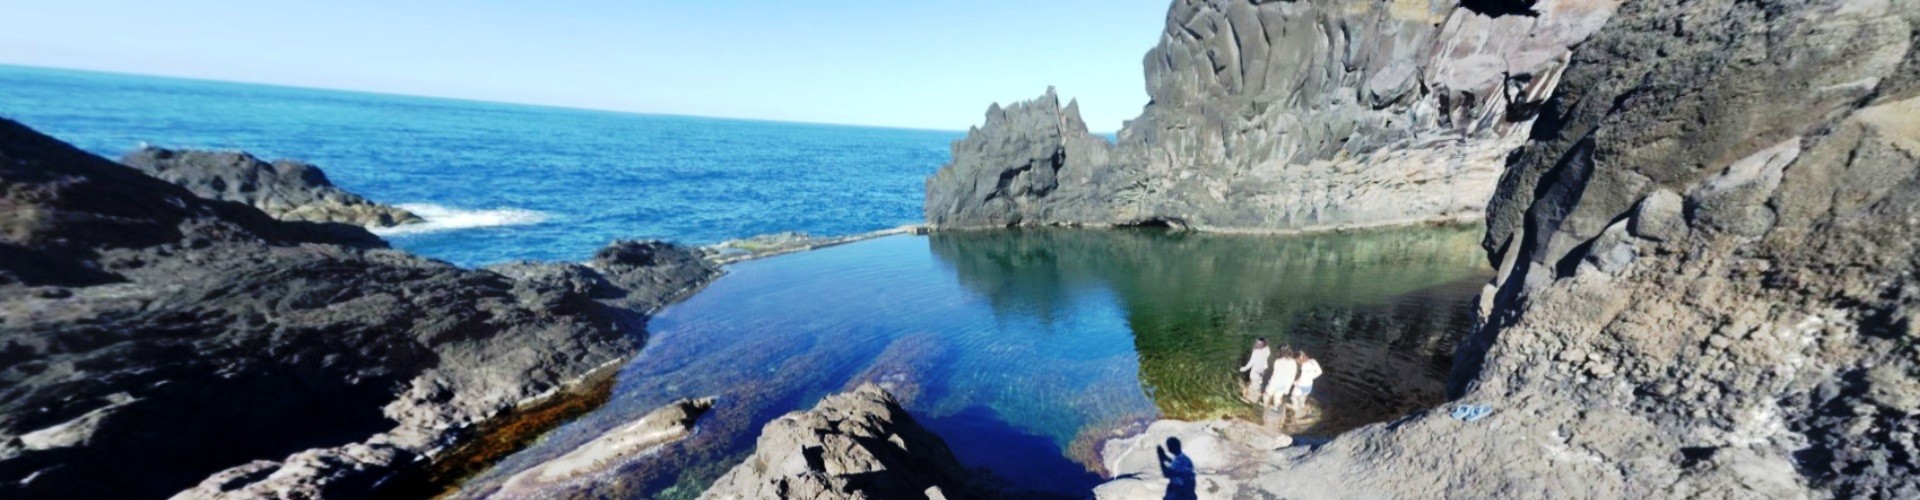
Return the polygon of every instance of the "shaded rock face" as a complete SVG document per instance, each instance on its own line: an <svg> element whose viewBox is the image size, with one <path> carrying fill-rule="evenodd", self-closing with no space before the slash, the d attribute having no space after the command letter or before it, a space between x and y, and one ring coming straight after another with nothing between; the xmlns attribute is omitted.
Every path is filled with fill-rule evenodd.
<svg viewBox="0 0 1920 500"><path fill-rule="evenodd" d="M1619 3L1612 0L1545 0L1522 9L1471 2L1255 2L1244 0L1180 0L1172 5L1161 41L1144 59L1150 105L1119 132L1117 145L1089 136L1073 105L1061 110L1051 92L1038 100L989 110L987 123L954 146L954 161L928 180L927 220L938 227L1156 224L1242 230L1303 230L1478 218L1495 185L1506 155L1521 143L1540 106L1557 85L1569 59L1569 50L1605 22Z"/></svg>
<svg viewBox="0 0 1920 500"><path fill-rule="evenodd" d="M1504 176L1491 204L1486 247L1501 273L1485 295L1487 325L1461 346L1455 375L1457 403L1490 405L1493 413L1477 423L1451 418L1445 408L1353 432L1256 480L1248 488L1300 497L1522 496L1526 497L1905 498L1920 495L1920 409L1913 394L1920 394L1920 282L1920 85L1913 76L1920 63L1920 4L1913 1L1667 1L1630 2L1574 54L1563 83Z"/></svg>
<svg viewBox="0 0 1920 500"><path fill-rule="evenodd" d="M307 163L284 160L269 163L242 152L178 151L148 146L128 154L122 159L123 163L155 177L183 186L202 198L238 202L258 209L277 219L300 221L344 223L369 227L388 227L425 221L420 217L406 210L376 203L333 186L319 168Z"/></svg>
<svg viewBox="0 0 1920 500"><path fill-rule="evenodd" d="M465 269L391 250L358 226L276 221L241 203L198 198L183 188L82 152L11 121L0 125L0 313L0 497L157 497L195 488L182 496L363 496L398 468L462 436L460 430L634 352L647 311L625 305L660 303L710 279L718 270L659 247L654 262L601 271L557 265L530 280ZM584 292L567 280L645 284L647 288ZM682 279L625 279L639 275L673 275ZM685 272L656 269L692 262Z"/></svg>
<svg viewBox="0 0 1920 500"><path fill-rule="evenodd" d="M752 455L713 484L700 498L722 499L847 498L963 498L972 496L967 473L941 439L918 425L885 390L870 384L849 392L828 396L810 411L792 413L766 424Z"/></svg>

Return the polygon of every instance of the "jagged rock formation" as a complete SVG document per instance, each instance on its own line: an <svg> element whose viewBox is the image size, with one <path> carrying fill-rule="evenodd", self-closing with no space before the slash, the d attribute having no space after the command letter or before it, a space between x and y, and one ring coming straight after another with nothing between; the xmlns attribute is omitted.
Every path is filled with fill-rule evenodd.
<svg viewBox="0 0 1920 500"><path fill-rule="evenodd" d="M1626 3L1612 20L1575 53L1560 90L1543 108L1529 144L1516 156L1491 204L1486 247L1501 273L1485 296L1487 325L1461 346L1455 377L1460 404L1489 404L1493 413L1477 423L1451 418L1444 408L1346 434L1309 455L1276 458L1242 490L1305 497L1795 498L1834 497L1906 498L1920 495L1920 350L1920 282L1920 78L1920 4L1911 0L1705 1L1656 0Z"/></svg>
<svg viewBox="0 0 1920 500"><path fill-rule="evenodd" d="M157 178L183 186L201 198L238 202L258 209L279 220L342 223L371 227L388 227L425 221L421 217L406 210L376 203L334 186L319 168L308 163L284 160L268 163L243 152L177 151L148 146L126 155L121 162Z"/></svg>
<svg viewBox="0 0 1920 500"><path fill-rule="evenodd" d="M851 392L828 396L810 411L792 413L766 424L753 454L712 485L700 498L721 499L849 498L965 498L973 496L968 472L959 464L942 440L918 425L886 391L868 383Z"/></svg>
<svg viewBox="0 0 1920 500"><path fill-rule="evenodd" d="M187 190L78 150L10 121L0 121L0 343L0 496L11 498L159 497L187 490L183 497L366 496L384 477L462 436L462 429L631 354L648 310L633 308L687 293L718 273L685 248L621 244L590 266L526 266L528 280L458 267L392 250L358 226L277 221L244 204L199 198Z"/></svg>
<svg viewBox="0 0 1920 500"><path fill-rule="evenodd" d="M1244 0L1180 0L1173 5L1160 43L1144 58L1150 105L1119 132L1117 145L1089 135L1072 104L1061 110L1051 90L1039 100L988 110L987 124L954 145L954 161L928 180L927 220L938 227L1161 224L1235 230L1301 230L1479 218L1508 152L1519 145L1540 104L1557 85L1572 47L1600 26L1615 9L1616 0L1559 0L1504 2L1256 2Z"/></svg>
<svg viewBox="0 0 1920 500"><path fill-rule="evenodd" d="M1118 190L1122 178L1109 168L1110 143L1089 134L1075 103L1062 110L1052 87L1041 98L1002 109L996 104L988 109L985 127L976 128L952 146L954 161L927 180L926 216L932 226L1006 226L1049 223L1057 221L1106 220L1107 201L1098 197Z"/></svg>

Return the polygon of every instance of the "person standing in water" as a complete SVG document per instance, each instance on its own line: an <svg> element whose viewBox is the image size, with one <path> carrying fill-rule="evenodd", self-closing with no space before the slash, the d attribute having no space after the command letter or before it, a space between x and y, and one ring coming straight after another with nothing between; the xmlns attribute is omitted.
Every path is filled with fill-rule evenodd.
<svg viewBox="0 0 1920 500"><path fill-rule="evenodd" d="M1298 371L1298 364L1290 348L1282 346L1279 358L1274 362L1272 378L1268 382L1260 402L1269 408L1278 409L1286 400L1290 391L1294 386L1294 381Z"/></svg>
<svg viewBox="0 0 1920 500"><path fill-rule="evenodd" d="M1242 396L1249 401L1257 401L1262 393L1262 384L1265 380L1270 361L1271 351L1265 338L1263 337L1256 340L1249 358L1245 365L1239 368L1239 372L1248 373L1248 384Z"/></svg>
<svg viewBox="0 0 1920 500"><path fill-rule="evenodd" d="M1303 405L1313 389L1314 380L1323 374L1322 368L1316 359L1311 358L1306 352L1302 351L1296 354L1300 372L1292 393L1293 406Z"/></svg>

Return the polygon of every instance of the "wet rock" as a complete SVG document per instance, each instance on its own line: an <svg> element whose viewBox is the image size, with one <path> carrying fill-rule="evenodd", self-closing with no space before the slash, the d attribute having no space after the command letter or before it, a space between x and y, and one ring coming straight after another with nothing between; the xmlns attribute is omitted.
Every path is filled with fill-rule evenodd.
<svg viewBox="0 0 1920 500"><path fill-rule="evenodd" d="M462 430L634 353L646 312L629 306L662 304L718 274L691 250L667 246L652 247L652 263L625 263L605 271L572 269L515 279L495 272L463 269L389 249L357 225L279 221L242 203L199 198L186 189L75 149L11 121L0 121L0 261L0 497L366 496L387 477L465 435ZM35 292L50 284L66 291L58 298ZM610 285L585 294L573 281Z"/></svg>
<svg viewBox="0 0 1920 500"><path fill-rule="evenodd" d="M1150 102L1140 117L1125 124L1114 143L1089 135L1072 103L1062 110L1052 91L1033 101L989 108L985 123L954 144L953 161L927 180L926 220L939 228L1026 225L1163 225L1203 229L1276 230L1322 229L1479 218L1511 151L1521 143L1569 64L1569 50L1606 22L1619 2L1610 0L1546 0L1530 3L1526 16L1475 8L1474 2L1262 2L1242 0L1174 1L1158 45L1143 58Z"/></svg>
<svg viewBox="0 0 1920 500"><path fill-rule="evenodd" d="M280 220L351 224L369 227L388 227L425 221L421 217L406 210L376 203L334 186L319 168L307 163L285 160L268 163L243 152L181 151L146 146L125 156L122 163L158 178L183 186L202 198L241 203L258 209Z"/></svg>
<svg viewBox="0 0 1920 500"><path fill-rule="evenodd" d="M559 457L532 467L508 479L494 495L510 497L537 495L545 488L568 481L579 480L600 471L613 470L621 463L659 450L692 434L695 422L713 407L714 397L696 399L682 399L669 404L627 424L615 428Z"/></svg>
<svg viewBox="0 0 1920 500"><path fill-rule="evenodd" d="M918 425L884 389L866 384L855 391L828 396L810 411L791 413L767 424L757 442L755 452L711 486L700 498L724 499L829 498L967 498L978 496L970 486L968 471L961 467L942 440Z"/></svg>

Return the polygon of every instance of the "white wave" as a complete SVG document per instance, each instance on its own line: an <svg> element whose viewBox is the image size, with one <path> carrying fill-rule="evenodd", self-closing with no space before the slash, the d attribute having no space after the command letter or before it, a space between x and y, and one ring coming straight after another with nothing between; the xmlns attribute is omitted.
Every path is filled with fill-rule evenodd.
<svg viewBox="0 0 1920 500"><path fill-rule="evenodd" d="M395 204L395 206L421 216L426 222L383 228L370 228L371 232L381 236L402 235L475 228L537 224L546 221L549 217L547 213L531 210L508 208L469 210L424 203Z"/></svg>

